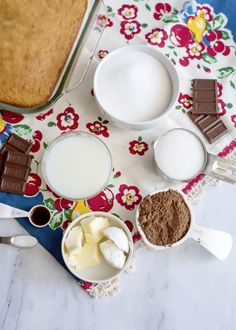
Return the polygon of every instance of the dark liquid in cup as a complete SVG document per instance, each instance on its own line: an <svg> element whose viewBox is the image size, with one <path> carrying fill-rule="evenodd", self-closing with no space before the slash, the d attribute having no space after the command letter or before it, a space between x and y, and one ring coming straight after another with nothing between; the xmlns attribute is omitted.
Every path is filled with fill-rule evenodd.
<svg viewBox="0 0 236 330"><path fill-rule="evenodd" d="M49 221L51 216L50 212L46 207L42 206L38 206L32 210L31 215L31 220L34 224L38 226L42 226L46 225Z"/></svg>

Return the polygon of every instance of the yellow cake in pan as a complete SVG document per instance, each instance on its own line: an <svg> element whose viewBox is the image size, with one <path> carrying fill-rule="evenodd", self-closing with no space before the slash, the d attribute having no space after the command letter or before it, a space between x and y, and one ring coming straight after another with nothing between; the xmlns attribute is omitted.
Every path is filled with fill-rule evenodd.
<svg viewBox="0 0 236 330"><path fill-rule="evenodd" d="M47 101L50 97L57 82L69 54L82 22L87 8L87 0L0 0L0 101L6 103L22 107L31 107L39 105Z"/></svg>

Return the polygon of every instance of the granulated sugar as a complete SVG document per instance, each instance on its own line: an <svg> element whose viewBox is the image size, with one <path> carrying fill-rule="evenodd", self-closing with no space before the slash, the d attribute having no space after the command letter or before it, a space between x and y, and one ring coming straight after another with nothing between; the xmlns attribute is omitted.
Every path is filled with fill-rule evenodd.
<svg viewBox="0 0 236 330"><path fill-rule="evenodd" d="M185 236L189 228L191 220L191 216L190 211L183 198L181 194L174 190L170 190L158 193L151 195L145 197L140 204L139 209L139 222L143 231L145 234L147 239L153 244L163 246L175 243Z"/></svg>
<svg viewBox="0 0 236 330"><path fill-rule="evenodd" d="M153 56L143 51L130 51L118 53L107 60L104 64L99 74L97 85L97 95L99 95L99 102L104 109L115 118L122 120L136 123L142 121L146 121L154 119L163 113L171 102L172 90L172 83L169 74L161 62Z"/></svg>
<svg viewBox="0 0 236 330"><path fill-rule="evenodd" d="M205 152L202 144L198 138L191 132L183 129L174 129L169 131L161 137L157 144L155 148L154 155L156 163L158 167L164 174L170 178L177 180L187 180L192 178L198 174L203 168L205 163Z"/></svg>

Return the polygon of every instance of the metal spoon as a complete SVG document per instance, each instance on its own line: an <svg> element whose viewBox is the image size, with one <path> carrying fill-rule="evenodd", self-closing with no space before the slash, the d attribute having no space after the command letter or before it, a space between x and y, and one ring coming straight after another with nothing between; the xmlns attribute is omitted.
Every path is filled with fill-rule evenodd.
<svg viewBox="0 0 236 330"><path fill-rule="evenodd" d="M34 237L29 235L17 235L13 236L5 237L0 237L0 243L7 244L9 244L15 247L20 248L30 248L35 246L38 244L38 240Z"/></svg>

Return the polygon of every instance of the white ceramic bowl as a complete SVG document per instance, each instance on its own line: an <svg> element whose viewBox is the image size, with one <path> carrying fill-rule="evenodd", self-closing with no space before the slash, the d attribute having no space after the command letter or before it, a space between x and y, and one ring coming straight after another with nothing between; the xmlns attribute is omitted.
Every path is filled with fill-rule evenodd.
<svg viewBox="0 0 236 330"><path fill-rule="evenodd" d="M111 122L116 126L121 128L128 129L140 130L149 129L155 126L162 117L169 113L172 108L177 100L179 93L180 87L179 78L176 70L174 66L169 59L160 52L152 47L147 45L133 45L119 48L113 51L104 58L100 63L97 68L94 76L93 89L95 98L98 106L102 114ZM127 120L118 118L114 115L109 112L109 109L105 109L102 105L102 96L99 92L98 84L100 72L102 71L104 66L107 62L112 60L113 57L118 55L124 52L131 52L133 51L137 51L146 53L151 55L157 59L164 66L168 73L172 83L172 96L169 104L167 108L159 115L155 118L151 120L145 121L139 121L131 122Z"/></svg>
<svg viewBox="0 0 236 330"><path fill-rule="evenodd" d="M121 274L126 268L128 266L133 254L133 242L131 234L128 228L122 220L115 216L111 214L104 212L91 212L82 215L75 219L67 228L64 233L61 245L61 250L64 261L67 267L74 276L82 280L95 283L100 283L105 282L111 280ZM69 232L74 226L78 225L81 220L88 217L93 215L94 216L100 216L105 217L110 221L111 226L115 226L120 228L124 230L128 238L130 248L125 265L122 269L117 269L111 266L102 258L102 262L99 265L87 268L88 269L78 270L71 266L67 262L67 258L65 252L65 240Z"/></svg>

